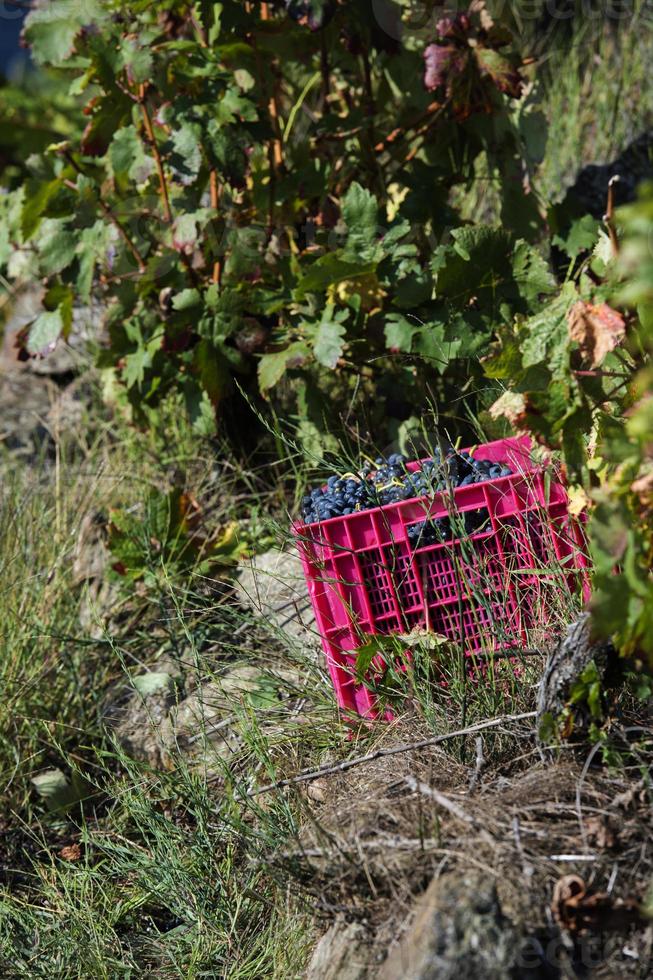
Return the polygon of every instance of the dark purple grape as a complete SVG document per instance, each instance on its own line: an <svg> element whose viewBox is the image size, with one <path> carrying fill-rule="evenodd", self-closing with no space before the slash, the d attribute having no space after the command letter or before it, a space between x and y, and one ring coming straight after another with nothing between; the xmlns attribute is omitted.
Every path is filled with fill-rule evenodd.
<svg viewBox="0 0 653 980"><path fill-rule="evenodd" d="M508 466L488 460L476 459L467 451L458 452L446 443L444 461L440 449L436 448L431 458L420 463L419 467L411 472L406 469L406 457L395 452L386 459L378 456L375 469L367 462L363 464L358 478L334 474L328 478L326 485L309 491L301 500L301 514L307 524L372 508L431 496L436 492L444 492L450 488L463 487L511 475L512 471ZM416 546L446 540L451 537L451 527L447 518L421 522L408 529L408 539ZM474 533L487 519L488 514L474 511L465 513L462 523L466 533ZM482 518L473 517L480 513Z"/></svg>

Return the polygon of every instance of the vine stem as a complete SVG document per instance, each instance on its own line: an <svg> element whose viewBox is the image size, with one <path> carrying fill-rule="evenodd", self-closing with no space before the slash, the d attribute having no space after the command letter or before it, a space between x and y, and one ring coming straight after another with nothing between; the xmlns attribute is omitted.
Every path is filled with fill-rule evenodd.
<svg viewBox="0 0 653 980"><path fill-rule="evenodd" d="M283 157L281 139L281 132L275 86L275 78L273 73L272 82L272 92L268 101L268 110L275 136L269 141L267 149L268 163L270 172L268 192L268 226L267 230L268 240L271 238L274 226L274 218L277 177L277 170L282 165ZM256 41L254 41L254 48L259 78L264 93L266 88L262 63ZM262 1L260 13L261 21L266 22L270 20L269 4Z"/></svg>
<svg viewBox="0 0 653 980"><path fill-rule="evenodd" d="M152 151L158 176L165 219L170 225L173 221L173 217L171 208L168 188L162 161L155 135L151 117L146 102L146 88L143 83L139 88L139 94L138 101L141 107L146 135Z"/></svg>
<svg viewBox="0 0 653 980"><path fill-rule="evenodd" d="M269 111L275 133L275 137L272 142L273 154L275 167L279 167L283 161L283 157L281 139L280 116L276 90L276 78L273 73L272 80L272 93L269 100ZM269 3L261 3L261 21L270 21Z"/></svg>
<svg viewBox="0 0 653 980"><path fill-rule="evenodd" d="M613 257L615 257L619 254L620 246L614 220L614 191L615 185L621 180L618 174L612 176L608 183L607 202L606 211L603 220L607 228L610 240Z"/></svg>
<svg viewBox="0 0 653 980"><path fill-rule="evenodd" d="M220 192L217 172L215 168L210 168L209 176L211 207L216 213L219 211L220 197ZM205 30L195 15L191 15L191 21L196 32L200 46L206 50L208 47L208 39ZM220 285L222 269L220 260L219 259L214 262L212 277L213 283Z"/></svg>
<svg viewBox="0 0 653 980"><path fill-rule="evenodd" d="M211 207L217 213L219 209L220 199L220 192L217 173L213 168L210 172L210 187ZM222 276L222 264L219 258L214 262L212 280L214 284L220 285Z"/></svg>
<svg viewBox="0 0 653 980"><path fill-rule="evenodd" d="M136 261L141 274L146 271L146 264L138 249L130 237L127 231L108 205L98 195L98 203L105 216L114 226L117 230L120 236ZM78 194L79 190L77 186L73 181L66 179L63 184ZM67 156L75 169L80 173L82 173L72 160Z"/></svg>
<svg viewBox="0 0 653 980"><path fill-rule="evenodd" d="M320 30L320 64L321 86L321 93L324 105L326 105L330 92L331 85L330 76L330 68L324 28Z"/></svg>

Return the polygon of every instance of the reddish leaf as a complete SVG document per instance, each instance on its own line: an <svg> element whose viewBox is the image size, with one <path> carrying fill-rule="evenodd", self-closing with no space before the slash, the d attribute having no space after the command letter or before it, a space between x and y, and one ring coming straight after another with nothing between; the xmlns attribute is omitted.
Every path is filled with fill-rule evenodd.
<svg viewBox="0 0 653 980"><path fill-rule="evenodd" d="M456 46L447 45L430 44L424 51L425 68L424 85L430 92L440 87L446 87L449 91L455 78L464 70L465 55Z"/></svg>
<svg viewBox="0 0 653 980"><path fill-rule="evenodd" d="M71 862L75 862L80 860L82 855L80 845L77 843L62 847L59 852L61 859Z"/></svg>
<svg viewBox="0 0 653 980"><path fill-rule="evenodd" d="M469 17L465 14L461 13L453 17L445 17L438 20L436 24L436 30L439 37L446 39L453 39L464 40L470 28L470 22Z"/></svg>
<svg viewBox="0 0 653 980"><path fill-rule="evenodd" d="M590 361L592 367L597 367L604 361L605 357L621 343L625 335L625 322L622 315L604 303L597 306L579 300L568 313L568 325L570 339L577 342L584 358Z"/></svg>
<svg viewBox="0 0 653 980"><path fill-rule="evenodd" d="M631 491L637 496L644 507L649 508L653 507L653 470L649 470L640 473L631 485Z"/></svg>
<svg viewBox="0 0 653 980"><path fill-rule="evenodd" d="M518 98L522 93L523 81L517 68L509 58L492 48L479 45L475 50L477 60L481 75L490 78L497 89L501 92L514 98Z"/></svg>
<svg viewBox="0 0 653 980"><path fill-rule="evenodd" d="M624 899L614 898L604 892L593 892L588 889L583 879L576 875L566 875L559 879L555 886L551 906L553 917L562 930L582 934L590 930L600 932L608 930L624 930L643 921L643 915L638 902L634 899Z"/></svg>
<svg viewBox="0 0 653 980"><path fill-rule="evenodd" d="M125 122L131 110L131 106L125 99L116 98L112 95L92 100L86 105L85 114L90 116L90 120L83 132L80 147L83 154L87 156L99 157L105 154L116 132Z"/></svg>

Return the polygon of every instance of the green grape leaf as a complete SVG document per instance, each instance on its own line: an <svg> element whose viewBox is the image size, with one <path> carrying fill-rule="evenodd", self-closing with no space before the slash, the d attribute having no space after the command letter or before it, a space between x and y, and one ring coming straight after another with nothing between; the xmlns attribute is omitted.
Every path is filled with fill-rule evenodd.
<svg viewBox="0 0 653 980"><path fill-rule="evenodd" d="M313 344L313 352L317 361L324 366L331 369L335 369L344 349L346 330L342 323L348 316L346 309L339 311L334 315L332 305L325 309L323 317L317 327Z"/></svg>
<svg viewBox="0 0 653 980"><path fill-rule="evenodd" d="M77 248L77 235L68 229L68 219L44 219L40 228L37 243L41 269L46 275L53 275L59 273L68 267L75 260Z"/></svg>
<svg viewBox="0 0 653 980"><path fill-rule="evenodd" d="M416 628L408 634L383 635L375 634L367 636L364 643L356 649L355 674L358 684L363 682L375 658L380 655L386 662L395 659L402 654L417 647L433 652L449 642L446 636L420 628Z"/></svg>
<svg viewBox="0 0 653 980"><path fill-rule="evenodd" d="M201 304L202 298L199 290L192 288L187 288L182 290L174 296L172 303L174 310L179 311L184 311L190 309L195 308Z"/></svg>
<svg viewBox="0 0 653 980"><path fill-rule="evenodd" d="M222 352L206 339L202 339L197 345L194 352L193 365L202 387L215 407L229 389L231 380L229 366Z"/></svg>
<svg viewBox="0 0 653 980"><path fill-rule="evenodd" d="M264 394L281 380L289 367L297 367L302 365L309 355L309 349L305 342L298 341L291 344L282 351L263 355L259 360L258 369L259 390Z"/></svg>
<svg viewBox="0 0 653 980"><path fill-rule="evenodd" d="M521 347L515 338L511 337L502 338L499 350L493 350L483 361L483 367L486 378L501 379L512 381L518 380L522 372L522 356Z"/></svg>
<svg viewBox="0 0 653 980"><path fill-rule="evenodd" d="M216 104L215 109L216 119L220 124L225 125L236 123L241 119L246 122L253 122L257 119L258 115L255 103L249 98L242 94L239 88L235 85L229 87L222 98Z"/></svg>
<svg viewBox="0 0 653 980"><path fill-rule="evenodd" d="M161 348L162 342L162 335L158 333L147 340L142 339L140 327L135 324L126 324L137 346L135 350L125 355L124 360L124 366L121 376L124 383L128 388L135 387L140 388L145 380L146 373L152 366L154 358Z"/></svg>
<svg viewBox="0 0 653 980"><path fill-rule="evenodd" d="M512 259L512 272L519 294L524 300L529 310L534 309L547 297L553 294L557 288L557 283L549 265L541 254L532 246L523 240L519 240L515 244Z"/></svg>
<svg viewBox="0 0 653 980"><path fill-rule="evenodd" d="M510 232L502 228L481 225L458 228L452 232L453 243L449 246L440 246L433 255L432 268L435 277L436 295L454 301L461 306L473 302L480 309L495 313L502 297L511 286L515 292L512 264L513 238Z"/></svg>
<svg viewBox="0 0 653 980"><path fill-rule="evenodd" d="M154 57L150 49L141 45L134 37L124 38L121 44L120 58L121 66L125 68L131 84L138 84L148 81L152 76Z"/></svg>
<svg viewBox="0 0 653 980"><path fill-rule="evenodd" d="M204 145L219 167L221 178L238 187L242 186L248 166L248 159L246 153L247 141L243 134L232 127L224 127L219 125L216 120L211 120L208 125Z"/></svg>
<svg viewBox="0 0 653 980"><path fill-rule="evenodd" d="M411 321L402 315L397 313L391 313L386 318L386 322L384 330L386 345L388 349L394 353L403 352L408 352L411 350L414 336L419 329L419 324L414 321Z"/></svg>
<svg viewBox="0 0 653 980"><path fill-rule="evenodd" d="M64 331L64 321L60 310L42 311L30 327L26 346L29 354L36 355L44 355L51 352Z"/></svg>
<svg viewBox="0 0 653 980"><path fill-rule="evenodd" d="M173 248L177 251L188 255L192 254L199 240L201 232L212 216L211 210L205 208L197 211L182 214L176 219L173 227L172 242Z"/></svg>
<svg viewBox="0 0 653 980"><path fill-rule="evenodd" d="M574 261L581 253L592 250L596 245L601 227L601 223L591 215L587 214L578 219L573 221L567 233L563 236L558 234L553 237L552 244L560 248Z"/></svg>
<svg viewBox="0 0 653 980"><path fill-rule="evenodd" d="M419 330L415 337L414 344L415 348L422 356L438 373L443 374L451 360L455 359L462 344L462 339L445 340L445 326L441 323L435 322L427 324Z"/></svg>
<svg viewBox="0 0 653 980"><path fill-rule="evenodd" d="M127 355L124 360L124 366L122 374L122 379L127 387L140 386L144 381L146 369L150 367L152 363L152 354L147 347L139 347L137 350Z"/></svg>
<svg viewBox="0 0 653 980"><path fill-rule="evenodd" d="M170 164L175 174L176 179L184 186L192 185L197 178L202 164L202 154L201 150L202 132L200 125L185 122L177 125L173 133L171 142L172 150L170 157Z"/></svg>
<svg viewBox="0 0 653 980"><path fill-rule="evenodd" d="M373 273L376 268L376 262L360 262L346 259L337 252L331 252L315 260L308 270L298 282L293 293L294 300L301 301L309 292L322 292L330 286L349 280L353 280Z"/></svg>
<svg viewBox="0 0 653 980"><path fill-rule="evenodd" d="M90 299L96 265L107 256L108 249L112 244L116 233L112 225L102 218L92 225L84 229L78 236L77 252L79 259L79 272L76 285L79 297L83 302Z"/></svg>
<svg viewBox="0 0 653 980"><path fill-rule="evenodd" d="M109 148L109 158L114 175L119 176L125 176L139 184L145 183L155 170L155 164L151 154L146 151L134 125L128 125L117 130Z"/></svg>
<svg viewBox="0 0 653 980"><path fill-rule="evenodd" d="M31 49L33 58L36 64L58 66L64 63L73 52L77 36L84 25L96 22L102 13L101 7L93 0L84 0L84 4L72 0L58 0L37 7L29 13L25 23L24 34L27 43Z"/></svg>
<svg viewBox="0 0 653 980"><path fill-rule="evenodd" d="M374 195L354 181L351 185L342 201L342 215L347 227L348 234L344 255L345 259L367 262L380 258L382 250L377 240L378 230L378 205Z"/></svg>
<svg viewBox="0 0 653 980"><path fill-rule="evenodd" d="M567 313L577 296L574 284L568 283L557 297L526 322L522 346L522 363L524 368L544 364L553 375L564 373L568 365L568 357L569 341L567 321Z"/></svg>
<svg viewBox="0 0 653 980"><path fill-rule="evenodd" d="M62 180L57 178L51 181L44 182L34 181L27 181L26 189L21 216L21 231L24 239L29 239L36 231L50 203L62 188L63 184Z"/></svg>
<svg viewBox="0 0 653 980"><path fill-rule="evenodd" d="M193 432L202 438L212 438L216 433L217 429L215 408L206 392L195 377L187 377L183 384L183 392L184 402Z"/></svg>
<svg viewBox="0 0 653 980"><path fill-rule="evenodd" d="M43 304L46 310L51 312L58 311L61 317L62 327L62 335L66 340L69 335L73 321L74 291L72 287L64 284L56 283L47 290L43 300Z"/></svg>

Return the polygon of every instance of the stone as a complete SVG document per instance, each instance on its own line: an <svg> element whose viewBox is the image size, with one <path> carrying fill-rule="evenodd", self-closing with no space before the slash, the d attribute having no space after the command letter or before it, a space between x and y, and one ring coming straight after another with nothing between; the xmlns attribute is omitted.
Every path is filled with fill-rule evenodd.
<svg viewBox="0 0 653 980"><path fill-rule="evenodd" d="M476 873L460 874L448 873L434 879L410 916L402 937L394 946L377 974L377 980L493 980L514 980L522 975L518 970L522 943L520 934L502 912L493 880Z"/></svg>
<svg viewBox="0 0 653 980"><path fill-rule="evenodd" d="M266 709L278 704L286 682L296 685L299 677L293 671L276 671L274 678L255 666L237 665L216 680L205 683L184 697L184 672L170 657L162 657L155 663L152 670L134 677L130 686L122 683L111 699L104 716L105 724L128 755L157 769L170 768L174 754L181 753L190 765L202 766L203 771L220 775L222 768L220 761L230 758L242 745L242 740L236 729L235 711L245 700L255 709ZM272 719L268 724L262 714L261 725L271 733L279 722Z"/></svg>
<svg viewBox="0 0 653 980"><path fill-rule="evenodd" d="M240 739L231 727L231 718L228 701L222 684L217 682L209 682L178 704L171 712L171 727L173 739L178 750L188 757L200 760L209 765L212 759L226 759L240 746Z"/></svg>
<svg viewBox="0 0 653 980"><path fill-rule="evenodd" d="M292 553L274 549L256 557L248 564L242 567L236 588L238 600L259 618L267 620L272 628L305 645L317 646L319 639L299 557Z"/></svg>
<svg viewBox="0 0 653 980"><path fill-rule="evenodd" d="M83 578L73 579L73 586L83 584L82 594L80 598L79 613L79 622L82 629L91 639L100 640L105 639L107 631L112 629L112 617L116 611L120 609L120 602L122 595L122 585L106 576L89 578L85 583ZM84 570L80 565L80 571Z"/></svg>
<svg viewBox="0 0 653 980"><path fill-rule="evenodd" d="M364 980L369 974L369 965L372 951L367 942L367 934L364 928L356 923L348 923L337 919L317 943L305 974L305 980Z"/></svg>
<svg viewBox="0 0 653 980"><path fill-rule="evenodd" d="M90 398L90 389L83 383L86 377L74 380L62 390L58 390L48 412L46 420L49 431L56 436L63 433L73 433L84 425L88 410L88 402Z"/></svg>
<svg viewBox="0 0 653 980"><path fill-rule="evenodd" d="M104 713L104 724L126 754L137 761L142 762L157 770L170 768L170 748L173 741L170 710L175 698L175 685L167 682L149 685L142 683L143 694L124 684L111 700Z"/></svg>
<svg viewBox="0 0 653 980"><path fill-rule="evenodd" d="M84 351L90 336L89 329L76 330L74 338L75 349L64 341L59 342L53 352L45 358L34 358L24 361L19 360L18 339L20 332L32 322L41 310L41 290L25 290L13 298L7 320L0 334L0 440L4 446L19 455L38 458L40 462L47 462L54 457L54 441L64 432L75 432L83 422L90 393L88 384L76 375L88 368L89 360ZM81 311L75 316L87 325L91 322L86 312Z"/></svg>
<svg viewBox="0 0 653 980"><path fill-rule="evenodd" d="M0 442L4 447L18 455L29 458L40 457L43 445L51 441L47 423L47 417L54 399L54 386L46 379L36 379L27 373L22 372L10 373L0 366Z"/></svg>
<svg viewBox="0 0 653 980"><path fill-rule="evenodd" d="M227 759L242 743L234 728L234 711L244 703L262 712L259 717L262 728L271 735L279 722L273 719L266 722L265 711L278 705L283 694L285 683L296 686L299 682L299 676L291 670L276 670L273 677L257 667L244 664L235 666L218 679L202 685L199 689L181 701L171 710L171 724L176 747L191 759L201 759L203 765L211 765L211 759Z"/></svg>
<svg viewBox="0 0 653 980"><path fill-rule="evenodd" d="M72 581L75 586L83 583L102 580L109 561L109 553L105 545L105 518L98 512L89 512L81 520L73 553L72 574Z"/></svg>

